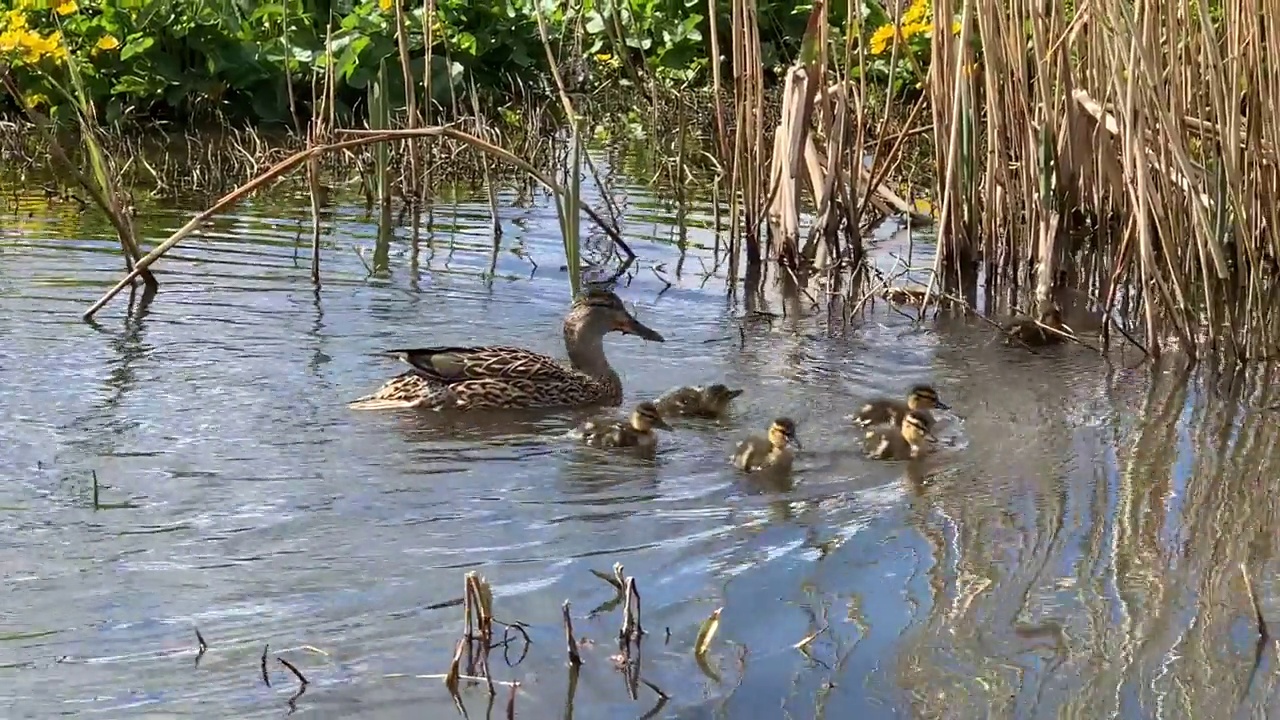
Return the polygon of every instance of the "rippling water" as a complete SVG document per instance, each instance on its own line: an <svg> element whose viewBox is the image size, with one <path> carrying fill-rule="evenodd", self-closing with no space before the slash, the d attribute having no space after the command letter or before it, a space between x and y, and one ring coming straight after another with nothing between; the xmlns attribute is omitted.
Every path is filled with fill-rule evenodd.
<svg viewBox="0 0 1280 720"><path fill-rule="evenodd" d="M504 248L490 282L486 201L439 206L415 260L407 228L397 229L385 276L367 277L377 225L357 204L329 208L320 292L309 282L308 202L285 193L243 205L160 262L162 290L146 311L126 317L123 297L87 325L78 314L118 277L121 263L102 220L35 196L7 200L0 218L0 474L4 602L0 607L0 697L10 718L85 713L110 716L276 717L297 685L273 660L270 688L259 677L264 643L311 680L296 712L337 717L450 717L453 704L438 677L447 668L460 627L463 574L474 568L493 582L499 619L530 623L533 649L514 669L495 659L496 678L519 681L517 717L565 717L567 685L559 607L572 601L586 662L572 704L578 718L638 718L659 700L643 685L634 701L609 657L621 612L588 613L613 595L590 571L622 562L643 592L644 676L671 697L653 717L1218 717L1273 709L1275 659L1267 654L1253 675L1256 621L1237 566L1247 561L1268 615L1275 568L1274 414L1240 411L1265 403L1222 381L1188 383L1176 370L1127 370L1075 346L1035 356L1000 346L981 322L939 321L920 326L881 305L847 328L770 289L744 321L743 292L727 300L723 273L702 277L715 263L712 233L693 227L681 277L673 209L633 181L614 179L630 201L623 229L642 259L622 297L667 343L612 336L606 347L624 378L628 403L680 383L724 381L748 389L724 423L684 424L664 436L656 462L603 458L562 438L580 414L564 413L489 421L444 421L412 412L355 413L345 405L402 368L372 355L383 347L499 341L562 355L558 327L568 298L554 208L500 196ZM868 392L899 392L914 381L933 381L956 410L924 483L899 464L867 462L843 420ZM725 459L735 438L784 413L797 419L806 445L790 486L760 485L733 472ZM150 244L181 224L193 209L144 206L138 221ZM690 651L701 620L722 605L722 628L703 664ZM887 228L875 240L880 252L906 250L901 234ZM474 686L462 693L471 715L485 712L486 693ZM210 644L197 667L194 626ZM690 221L706 227L711 210L698 207ZM824 627L805 654L792 646ZM100 508L93 507L92 474L101 482Z"/></svg>

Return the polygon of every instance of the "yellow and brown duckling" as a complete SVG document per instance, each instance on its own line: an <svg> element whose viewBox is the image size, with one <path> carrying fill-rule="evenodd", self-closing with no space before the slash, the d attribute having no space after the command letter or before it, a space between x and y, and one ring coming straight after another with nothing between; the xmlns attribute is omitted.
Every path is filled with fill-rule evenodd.
<svg viewBox="0 0 1280 720"><path fill-rule="evenodd" d="M896 427L901 424L904 417L911 411L922 411L932 424L934 418L929 411L934 408L947 410L951 407L940 400L938 391L932 386L927 384L917 384L910 388L905 401L885 397L873 398L866 403L853 418L856 424L867 427L888 423Z"/></svg>
<svg viewBox="0 0 1280 720"><path fill-rule="evenodd" d="M923 410L913 410L905 414L899 427L879 432L872 432L867 435L867 453L870 458L886 460L907 460L920 457L929 452L936 440L933 434L934 420Z"/></svg>
<svg viewBox="0 0 1280 720"><path fill-rule="evenodd" d="M733 458L734 465L741 470L752 472L766 468L783 472L790 471L794 458L794 451L792 447L804 449L798 437L795 422L789 418L779 417L773 421L766 436L751 436L743 440L737 445Z"/></svg>
<svg viewBox="0 0 1280 720"><path fill-rule="evenodd" d="M655 429L672 430L653 402L642 402L636 406L626 421L608 420L587 421L578 428L582 441L589 446L600 448L636 448L642 450L652 450L656 447L657 439Z"/></svg>
<svg viewBox="0 0 1280 720"><path fill-rule="evenodd" d="M1042 310L1038 318L1039 324L1034 320L1028 317L1014 319L1002 326L1007 335L1006 344L1020 343L1028 346L1039 347L1061 343L1066 339L1054 329L1064 333L1069 330L1062 321L1060 309L1055 305Z"/></svg>
<svg viewBox="0 0 1280 720"><path fill-rule="evenodd" d="M682 416L705 418L718 418L725 414L731 401L743 393L743 389L731 389L723 384L718 383L707 386L684 386L671 389L659 397L654 403L665 417Z"/></svg>

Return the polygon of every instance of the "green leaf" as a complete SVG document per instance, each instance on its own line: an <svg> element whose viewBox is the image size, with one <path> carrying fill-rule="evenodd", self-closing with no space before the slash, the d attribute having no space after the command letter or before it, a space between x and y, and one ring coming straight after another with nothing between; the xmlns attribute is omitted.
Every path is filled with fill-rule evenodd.
<svg viewBox="0 0 1280 720"><path fill-rule="evenodd" d="M126 61L139 54L144 52L154 45L156 39L151 36L137 36L131 38L121 51L119 56L121 61Z"/></svg>

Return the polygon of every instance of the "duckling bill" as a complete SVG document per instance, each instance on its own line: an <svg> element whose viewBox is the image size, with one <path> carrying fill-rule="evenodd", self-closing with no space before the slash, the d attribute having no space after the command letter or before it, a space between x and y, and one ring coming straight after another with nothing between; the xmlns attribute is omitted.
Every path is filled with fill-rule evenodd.
<svg viewBox="0 0 1280 720"><path fill-rule="evenodd" d="M578 428L582 441L589 446L600 448L634 448L642 450L652 450L656 448L657 440L655 429L672 430L670 426L663 418L657 407L651 402L642 402L636 406L626 421L588 421Z"/></svg>
<svg viewBox="0 0 1280 720"><path fill-rule="evenodd" d="M854 417L854 423L866 427L888 423L896 427L902 423L904 417L911 411L922 411L932 423L933 417L929 410L935 408L949 411L950 406L941 401L938 391L933 386L926 384L917 384L910 388L905 402L900 400L884 397L873 398L866 403Z"/></svg>
<svg viewBox="0 0 1280 720"><path fill-rule="evenodd" d="M682 416L712 419L721 417L725 414L731 401L743 393L743 389L731 389L720 383L707 386L684 386L671 389L658 398L655 403L662 414L667 417Z"/></svg>
<svg viewBox="0 0 1280 720"><path fill-rule="evenodd" d="M912 410L903 417L900 427L880 432L872 432L867 434L868 446L867 453L870 458L885 460L907 460L923 456L929 452L932 443L936 443L936 438L933 434L934 420L922 410Z"/></svg>
<svg viewBox="0 0 1280 720"><path fill-rule="evenodd" d="M789 418L779 417L773 421L765 437L751 436L737 444L733 458L734 465L741 470L753 472L767 468L784 472L791 470L794 459L794 451L791 446L803 450L803 446L798 437L795 422Z"/></svg>

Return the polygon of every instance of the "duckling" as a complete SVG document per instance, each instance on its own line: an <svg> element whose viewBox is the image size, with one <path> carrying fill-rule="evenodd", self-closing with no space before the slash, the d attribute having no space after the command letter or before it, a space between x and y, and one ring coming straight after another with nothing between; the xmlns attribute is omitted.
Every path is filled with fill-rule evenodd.
<svg viewBox="0 0 1280 720"><path fill-rule="evenodd" d="M919 457L925 454L931 449L930 444L937 441L932 432L934 422L926 411L912 410L904 416L900 427L882 432L868 433L868 456L875 459L890 460L907 460Z"/></svg>
<svg viewBox="0 0 1280 720"><path fill-rule="evenodd" d="M794 421L785 417L779 417L772 422L766 437L750 436L737 444L733 458L734 465L739 469L751 472L766 468L786 472L790 470L794 459L794 452L791 445L803 450L803 446L798 437Z"/></svg>
<svg viewBox="0 0 1280 720"><path fill-rule="evenodd" d="M717 418L723 415L727 410L729 402L743 393L743 389L730 389L724 384L717 383L707 386L684 386L671 389L658 398L655 403L661 413L667 416L679 415L706 418Z"/></svg>
<svg viewBox="0 0 1280 720"><path fill-rule="evenodd" d="M1017 341L1029 346L1038 347L1056 344L1063 342L1064 338L1061 334L1046 329L1030 318L1018 318L1002 326L1007 335L1005 339L1007 345ZM1039 316L1039 324L1061 331L1069 330L1062 321L1060 309L1055 305L1042 311Z"/></svg>
<svg viewBox="0 0 1280 720"><path fill-rule="evenodd" d="M932 424L934 419L929 410L933 408L949 410L950 406L940 400L937 390L929 384L918 384L911 387L905 402L890 398L880 397L869 400L853 418L856 424L866 427L887 423L898 426L909 411L922 411Z"/></svg>
<svg viewBox="0 0 1280 720"><path fill-rule="evenodd" d="M662 417L660 412L652 402L642 402L635 407L627 421L607 420L598 420L585 422L577 429L584 443L593 447L604 448L632 447L642 450L652 450L656 447L657 439L654 429L672 430Z"/></svg>

